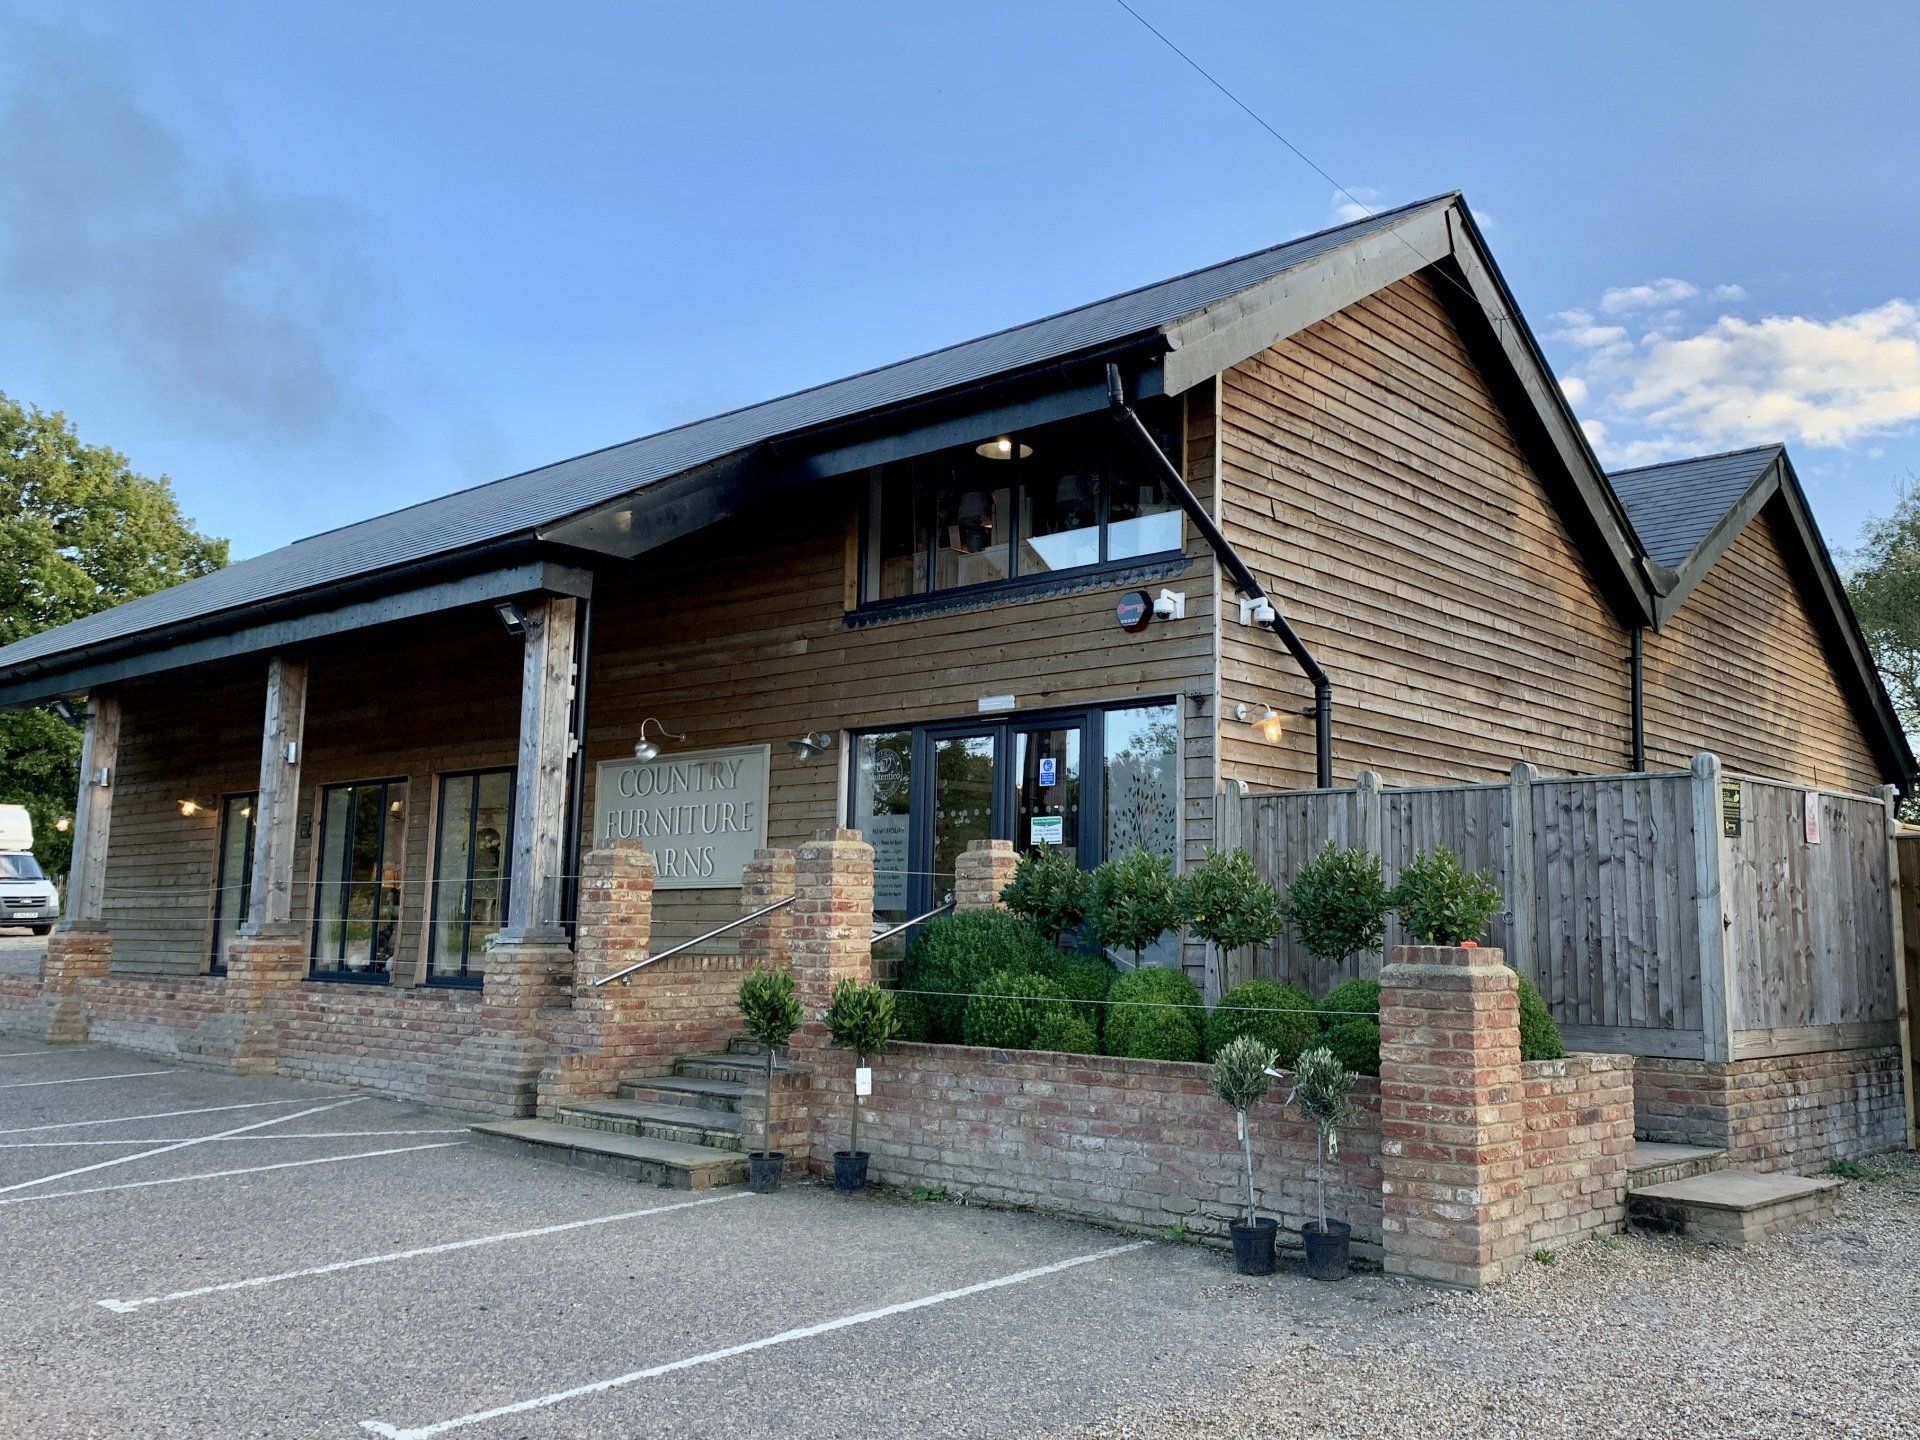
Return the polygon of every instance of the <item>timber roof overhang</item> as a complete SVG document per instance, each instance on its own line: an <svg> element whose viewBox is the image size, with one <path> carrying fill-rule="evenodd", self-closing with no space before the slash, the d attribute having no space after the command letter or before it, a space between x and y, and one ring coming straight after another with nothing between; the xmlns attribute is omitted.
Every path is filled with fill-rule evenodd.
<svg viewBox="0 0 1920 1440"><path fill-rule="evenodd" d="M1907 795L1915 790L1916 762L1835 565L1815 522L1785 446L1774 444L1614 472L1609 478L1646 550L1656 586L1654 625L1663 628L1756 518L1767 514L1789 570L1825 645L1829 659L1883 768Z"/></svg>
<svg viewBox="0 0 1920 1440"><path fill-rule="evenodd" d="M797 485L1015 427L1105 409L1104 365L1120 363L1130 396L1175 395L1415 271L1430 270L1608 599L1624 623L1652 623L1657 579L1459 194L1441 195L889 366L536 469L321 534L0 649L0 706L32 703L118 679L263 650L441 608L545 590L585 594L603 557L633 558ZM1289 577L1272 576L1275 598L1284 604Z"/></svg>

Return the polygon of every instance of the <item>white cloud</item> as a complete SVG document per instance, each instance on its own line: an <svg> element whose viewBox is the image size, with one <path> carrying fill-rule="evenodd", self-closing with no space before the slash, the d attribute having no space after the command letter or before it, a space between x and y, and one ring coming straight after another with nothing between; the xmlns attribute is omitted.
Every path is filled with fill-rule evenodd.
<svg viewBox="0 0 1920 1440"><path fill-rule="evenodd" d="M1607 289L1601 296L1598 308L1605 314L1613 315L1630 311L1667 307L1697 298L1701 293L1698 286L1688 281L1672 277L1665 277L1648 283Z"/></svg>
<svg viewBox="0 0 1920 1440"><path fill-rule="evenodd" d="M1715 286L1708 292L1709 298L1715 301L1740 301L1748 298L1745 288L1737 284L1721 284Z"/></svg>
<svg viewBox="0 0 1920 1440"><path fill-rule="evenodd" d="M1559 376L1559 382L1564 395L1569 404L1575 406L1583 405L1587 402L1589 391L1585 380L1577 375Z"/></svg>
<svg viewBox="0 0 1920 1440"><path fill-rule="evenodd" d="M1367 187L1354 187L1349 190L1336 190L1331 196L1329 201L1332 214L1336 223L1344 224L1364 219L1386 207L1386 197L1383 191Z"/></svg>

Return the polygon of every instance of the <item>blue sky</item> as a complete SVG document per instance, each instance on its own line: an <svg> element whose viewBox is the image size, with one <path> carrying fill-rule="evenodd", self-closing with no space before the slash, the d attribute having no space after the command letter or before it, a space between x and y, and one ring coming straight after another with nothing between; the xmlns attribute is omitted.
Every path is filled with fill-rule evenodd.
<svg viewBox="0 0 1920 1440"><path fill-rule="evenodd" d="M0 391L71 416L86 435L173 479L187 511L242 555L458 487L922 351L1323 227L1349 204L1108 0L958 6L803 4L92 4L0 0ZM1920 472L1920 120L1909 65L1920 49L1920 7L1859 4L1351 5L1135 3L1362 201L1383 205L1462 188L1597 444L1614 465L1785 438L1836 548Z"/></svg>

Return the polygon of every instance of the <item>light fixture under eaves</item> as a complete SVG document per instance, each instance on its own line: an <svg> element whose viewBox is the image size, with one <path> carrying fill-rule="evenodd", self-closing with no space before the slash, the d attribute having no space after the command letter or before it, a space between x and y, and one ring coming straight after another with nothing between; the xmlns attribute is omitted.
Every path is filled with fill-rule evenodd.
<svg viewBox="0 0 1920 1440"><path fill-rule="evenodd" d="M1275 743L1283 736L1285 724L1284 716L1270 705L1264 706L1257 715L1245 701L1235 704L1235 718L1249 725L1266 742Z"/></svg>
<svg viewBox="0 0 1920 1440"><path fill-rule="evenodd" d="M787 747L792 754L801 760L809 760L823 754L832 748L834 742L831 734L824 732L808 732L801 737L787 741Z"/></svg>
<svg viewBox="0 0 1920 1440"><path fill-rule="evenodd" d="M660 746L646 738L647 725L657 726L663 738L684 742L687 738L686 734L667 731L663 723L654 717L647 717L642 723L640 730L640 737L635 746L633 753L636 760L645 763L654 760L660 753Z"/></svg>
<svg viewBox="0 0 1920 1440"><path fill-rule="evenodd" d="M1033 452L1032 446L1024 442L1016 442L1011 436L1002 436L982 442L975 447L975 452L983 458L991 460L1004 461L1015 459L1024 459L1029 458Z"/></svg>

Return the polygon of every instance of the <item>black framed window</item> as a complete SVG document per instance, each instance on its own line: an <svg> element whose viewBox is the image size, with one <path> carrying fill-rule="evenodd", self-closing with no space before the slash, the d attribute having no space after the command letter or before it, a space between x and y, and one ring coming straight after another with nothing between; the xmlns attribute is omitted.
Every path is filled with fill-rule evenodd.
<svg viewBox="0 0 1920 1440"><path fill-rule="evenodd" d="M225 974L228 947L249 914L255 832L254 817L256 794L249 792L222 797L215 888L213 899L213 928L210 959L210 973Z"/></svg>
<svg viewBox="0 0 1920 1440"><path fill-rule="evenodd" d="M447 774L440 777L433 868L432 914L430 920L427 981L431 984L477 985L482 982L486 937L504 926L509 900L515 771L507 768Z"/></svg>
<svg viewBox="0 0 1920 1440"><path fill-rule="evenodd" d="M1161 476L1143 460L1109 420L1101 416L1062 421L878 467L871 473L862 548L860 600L863 607L897 605L944 593L1037 583L1052 575L1083 572L1181 551L1184 518ZM1176 406L1163 399L1141 405L1143 419L1168 456L1179 456Z"/></svg>
<svg viewBox="0 0 1920 1440"><path fill-rule="evenodd" d="M321 793L312 973L316 978L387 983L394 965L399 930L407 794L406 780L374 780L327 787Z"/></svg>

